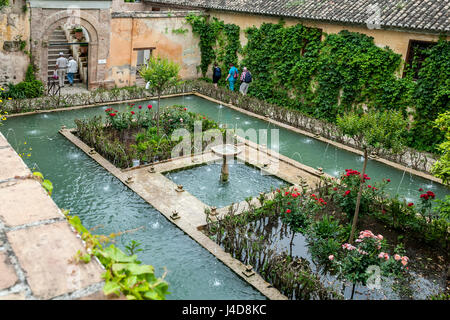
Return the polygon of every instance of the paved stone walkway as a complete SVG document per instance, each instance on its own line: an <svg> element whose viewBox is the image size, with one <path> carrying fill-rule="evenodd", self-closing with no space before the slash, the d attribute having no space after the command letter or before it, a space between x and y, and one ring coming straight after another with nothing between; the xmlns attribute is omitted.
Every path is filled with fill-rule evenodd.
<svg viewBox="0 0 450 320"><path fill-rule="evenodd" d="M74 94L85 93L89 93L89 90L87 89L85 84L81 83L77 83L72 86L65 85L65 86L61 88L61 95Z"/></svg>
<svg viewBox="0 0 450 320"><path fill-rule="evenodd" d="M85 251L83 244L79 236L66 220L60 209L56 205L37 180L33 179L30 171L0 132L0 285L0 300L21 299L74 299L86 297L93 299L101 299L103 283L101 276L104 270L102 266L95 260L88 264L73 264L69 262L78 250Z"/></svg>

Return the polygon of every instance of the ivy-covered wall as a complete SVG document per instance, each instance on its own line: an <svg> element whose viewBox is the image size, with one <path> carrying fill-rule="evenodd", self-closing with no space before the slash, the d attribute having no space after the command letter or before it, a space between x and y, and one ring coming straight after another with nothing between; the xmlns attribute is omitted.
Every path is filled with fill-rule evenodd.
<svg viewBox="0 0 450 320"><path fill-rule="evenodd" d="M334 123L337 115L350 110L361 113L368 108L401 110L405 116L413 119L410 131L404 134L408 136L410 146L422 150L434 152L435 146L441 142L442 138L432 127L431 122L441 113L450 107L449 102L450 91L448 61L450 61L449 42L443 39L429 53L417 82L409 75L403 78L400 77L404 62L401 55L386 47L381 48L375 44L373 38L363 34L344 30L336 34L322 34L321 30L307 27L301 24L287 26L282 22L276 24L264 23L258 27L253 26L245 30L247 41L243 48L230 46L230 40L235 41L236 37L228 37L228 42L220 41L219 33L210 30L220 30L219 26L231 28L232 24L226 24L215 17L208 19L201 17L189 17L188 22L193 23L193 31L200 39L200 49L202 53L202 69L204 76L211 67L212 62L219 57L218 53L228 49L228 57L237 53L241 54L240 68L247 66L254 76L248 94L271 103L297 110L308 115ZM203 52L208 52L204 60Z"/></svg>

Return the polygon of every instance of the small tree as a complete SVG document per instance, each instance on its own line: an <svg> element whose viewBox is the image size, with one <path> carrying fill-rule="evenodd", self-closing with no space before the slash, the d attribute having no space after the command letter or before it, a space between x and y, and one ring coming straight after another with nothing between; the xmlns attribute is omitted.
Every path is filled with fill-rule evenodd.
<svg viewBox="0 0 450 320"><path fill-rule="evenodd" d="M349 243L352 244L356 227L361 200L362 190L365 180L365 175L367 164L369 154L382 148L389 149L393 152L399 152L402 148L404 144L404 139L403 132L407 130L407 122L399 112L389 110L381 112L370 111L361 115L353 114L347 114L337 117L337 125L345 134L353 138L363 150L364 154L364 161L359 188Z"/></svg>
<svg viewBox="0 0 450 320"><path fill-rule="evenodd" d="M432 173L437 177L443 180L444 183L448 185L450 184L450 111L440 114L438 118L435 121L435 127L444 132L445 136L444 142L439 145L438 149L442 154L440 158L434 165L432 169Z"/></svg>
<svg viewBox="0 0 450 320"><path fill-rule="evenodd" d="M156 115L157 123L157 134L159 135L160 102L160 98L163 91L168 88L180 84L179 74L180 66L166 58L162 58L158 56L157 58L151 56L148 61L147 66L141 69L140 74L150 85L150 87L156 90L158 97L158 103Z"/></svg>

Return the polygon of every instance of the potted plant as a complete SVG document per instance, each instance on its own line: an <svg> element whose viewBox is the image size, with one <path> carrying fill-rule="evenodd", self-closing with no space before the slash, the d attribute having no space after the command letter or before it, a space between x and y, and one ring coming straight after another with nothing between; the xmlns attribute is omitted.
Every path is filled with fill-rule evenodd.
<svg viewBox="0 0 450 320"><path fill-rule="evenodd" d="M86 43L82 43L79 45L80 53L81 55L85 55L87 53L88 49L88 44Z"/></svg>
<svg viewBox="0 0 450 320"><path fill-rule="evenodd" d="M75 38L79 40L82 39L83 35L83 31L82 28L75 28L74 30L75 34Z"/></svg>

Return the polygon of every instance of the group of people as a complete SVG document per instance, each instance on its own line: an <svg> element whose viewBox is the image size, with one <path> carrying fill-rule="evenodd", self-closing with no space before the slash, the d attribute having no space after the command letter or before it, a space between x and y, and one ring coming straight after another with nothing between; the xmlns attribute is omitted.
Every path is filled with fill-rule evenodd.
<svg viewBox="0 0 450 320"><path fill-rule="evenodd" d="M230 68L226 80L228 82L230 91L234 91L235 85L239 78L241 83L239 90L243 95L246 95L250 84L252 81L252 75L248 69L244 66L242 74L239 76L239 71L231 62L229 66ZM216 87L218 83L222 76L221 70L217 63L215 63L213 73L213 82Z"/></svg>
<svg viewBox="0 0 450 320"><path fill-rule="evenodd" d="M74 57L70 56L69 59L66 59L63 52L59 52L59 57L56 61L56 70L57 76L59 80L59 85L60 87L64 87L65 78L67 73L67 77L70 86L73 86L74 79L74 75L78 72L78 67L77 62L72 58Z"/></svg>

